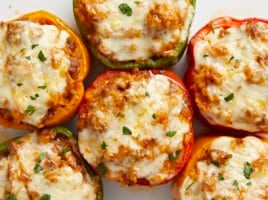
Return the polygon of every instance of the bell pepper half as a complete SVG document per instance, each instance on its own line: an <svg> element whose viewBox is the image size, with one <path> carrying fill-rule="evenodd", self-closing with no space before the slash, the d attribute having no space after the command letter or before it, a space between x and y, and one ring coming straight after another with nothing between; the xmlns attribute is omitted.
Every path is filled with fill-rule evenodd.
<svg viewBox="0 0 268 200"><path fill-rule="evenodd" d="M268 141L267 139L255 136L244 135L244 134L234 136L229 133L225 135L216 132L213 134L207 134L196 139L195 142L191 158L182 172L173 183L172 188L172 193L173 199L177 200L181 199L188 200L194 199L201 200L205 198L210 199L249 199L253 197L256 199L261 199L267 194L265 190L265 185L267 185L267 181L261 181L267 179L268 174L267 171L267 157L266 153L268 148Z"/></svg>
<svg viewBox="0 0 268 200"><path fill-rule="evenodd" d="M0 161L1 171L1 175L7 174L2 179L0 194L0 198L13 199L29 198L48 199L59 198L60 193L68 193L72 196L69 192L73 189L75 193L80 195L79 198L83 199L102 200L103 196L102 183L100 178L87 164L82 158L79 153L76 138L69 129L61 126L56 127L40 129L37 131L31 132L23 136L11 139L7 141L0 143L0 153L1 157ZM68 184L73 185L71 178L75 177L78 178L77 183L81 181L81 186L68 189ZM50 187L55 187L56 190L49 190ZM15 185L20 185L22 186L18 189ZM15 174L14 170L21 173ZM65 184L60 180L65 179ZM64 186L60 188L60 184L64 184Z"/></svg>
<svg viewBox="0 0 268 200"><path fill-rule="evenodd" d="M64 22L58 17L46 11L41 10L25 14L15 19L5 22L8 24L15 21L28 21L43 25L52 25L56 26L60 30L64 30L69 34L67 51L69 52L71 63L68 70L67 75L67 88L59 103L57 100L58 97L55 97L55 99L47 113L39 124L30 124L27 122L22 122L21 117L24 113L20 113L16 110L10 110L4 107L0 109L0 124L6 127L21 129L27 129L40 128L44 127L53 126L64 122L70 119L75 113L84 93L83 81L86 77L90 68L90 60L88 52L86 47L83 42L77 34ZM25 111L26 113L31 114L34 112L33 106L29 106ZM38 57L43 63L46 59L43 54L38 54ZM30 96L33 100L37 101L39 97L37 93L35 96ZM23 87L23 83L17 83L18 87ZM32 49L34 48L38 48L38 44L33 44L37 46L32 45ZM45 91L45 86L38 86ZM25 59L31 60L31 58L26 56ZM48 84L54 84L53 82Z"/></svg>
<svg viewBox="0 0 268 200"><path fill-rule="evenodd" d="M193 143L192 112L191 104L188 92L179 77L171 70L109 70L99 75L85 91L85 95L78 112L78 141L80 152L84 158L100 176L112 181L118 182L123 185L138 185L153 186L166 183L175 177L182 169L190 158Z"/></svg>
<svg viewBox="0 0 268 200"><path fill-rule="evenodd" d="M250 133L259 132L268 132L268 118L265 113L268 111L267 96L268 89L267 62L267 54L263 49L268 49L268 36L267 32L268 24L267 20L257 18L237 19L229 17L221 17L211 21L201 28L191 39L189 44L188 53L189 65L184 78L187 88L189 88L195 108L199 116L204 123L211 127L224 130L238 130Z"/></svg>
<svg viewBox="0 0 268 200"><path fill-rule="evenodd" d="M179 30L182 35L181 38L172 49L168 49L169 52L174 52L171 54L167 53L166 55L157 55L153 53L150 57L146 58L130 59L124 59L122 60L110 58L104 51L100 50L99 44L93 39L94 35L99 34L96 27L99 21L99 20L92 17L88 13L87 8L91 3L87 6L87 1L79 0L73 0L73 10L76 22L81 34L87 42L91 50L92 54L106 66L113 69L132 69L136 68L140 69L147 68L166 68L170 67L178 61L183 54L185 49L188 42L188 37L193 17L194 17L194 12L196 0L192 0L187 2L192 7L193 11L186 11L186 9L179 13L188 12L191 16L189 20L188 19L182 22L182 19L170 22L167 22L168 26L172 26L177 23L180 24L185 24L182 30ZM163 20L169 20L173 17L173 13L170 11L170 16L165 16L169 14L162 14L157 7L156 10L152 12L152 19L158 21L156 22L163 25L163 26L161 31L157 30L161 32L165 31L165 26ZM118 6L118 13L121 9L122 14L129 15L125 17L136 17L134 16L130 16L127 12L127 8L132 14L132 8L129 7L127 3L123 3ZM98 6L92 6L91 11L95 12ZM134 7L137 3L138 8L142 2L138 1L133 4ZM171 48L166 46L162 48L167 52L167 48ZM108 23L107 27L112 26L113 28L113 24L109 25ZM102 11L100 15L106 15ZM155 27L149 24L152 22L148 22L149 26ZM142 33L147 30L141 30ZM110 9L108 5L106 9ZM112 11L113 13L115 8L114 7ZM134 38L131 35L129 38ZM164 6L158 6L160 7L166 7ZM119 23L125 23L124 21ZM120 36L118 39L120 42ZM126 46L126 51L128 51L127 48ZM119 8L121 6L124 8ZM162 9L166 11L165 8ZM150 36L153 38L155 36ZM134 31L133 35L135 35ZM140 19L136 20L139 21Z"/></svg>

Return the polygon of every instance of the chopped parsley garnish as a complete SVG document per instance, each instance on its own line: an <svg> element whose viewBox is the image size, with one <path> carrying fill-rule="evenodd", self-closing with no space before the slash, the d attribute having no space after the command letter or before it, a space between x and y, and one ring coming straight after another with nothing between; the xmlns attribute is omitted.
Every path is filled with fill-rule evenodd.
<svg viewBox="0 0 268 200"><path fill-rule="evenodd" d="M232 185L238 190L239 190L239 185L237 180L234 180Z"/></svg>
<svg viewBox="0 0 268 200"><path fill-rule="evenodd" d="M19 52L24 53L26 49L26 48L23 48L19 50L21 51Z"/></svg>
<svg viewBox="0 0 268 200"><path fill-rule="evenodd" d="M67 147L65 145L62 149L61 153L64 154L70 151L71 150Z"/></svg>
<svg viewBox="0 0 268 200"><path fill-rule="evenodd" d="M220 173L218 173L218 179L219 181L223 181L224 179L223 175Z"/></svg>
<svg viewBox="0 0 268 200"><path fill-rule="evenodd" d="M101 145L101 149L106 149L107 148L107 144L103 141Z"/></svg>
<svg viewBox="0 0 268 200"><path fill-rule="evenodd" d="M132 132L129 128L124 126L122 129L123 135L131 135L132 133Z"/></svg>
<svg viewBox="0 0 268 200"><path fill-rule="evenodd" d="M39 156L38 162L40 163L41 162L44 160L48 153L46 152L42 152Z"/></svg>
<svg viewBox="0 0 268 200"><path fill-rule="evenodd" d="M223 197L223 200L227 200L226 197Z"/></svg>
<svg viewBox="0 0 268 200"><path fill-rule="evenodd" d="M224 99L226 102L230 101L234 99L234 93L229 94L228 96L224 97Z"/></svg>
<svg viewBox="0 0 268 200"><path fill-rule="evenodd" d="M106 164L100 163L97 165L97 171L101 174L103 175L107 173L108 171L105 165Z"/></svg>
<svg viewBox="0 0 268 200"><path fill-rule="evenodd" d="M126 3L121 3L118 7L122 14L123 13L124 15L131 16L132 14L132 8Z"/></svg>
<svg viewBox="0 0 268 200"><path fill-rule="evenodd" d="M30 105L28 105L27 110L26 108L25 112L31 115L35 112L35 110L34 106Z"/></svg>
<svg viewBox="0 0 268 200"><path fill-rule="evenodd" d="M16 196L14 194L10 193L9 193L5 195L6 200L17 200Z"/></svg>
<svg viewBox="0 0 268 200"><path fill-rule="evenodd" d="M193 186L195 182L190 183L186 188L186 192L187 191Z"/></svg>
<svg viewBox="0 0 268 200"><path fill-rule="evenodd" d="M251 186L253 184L251 182L247 182L246 185Z"/></svg>
<svg viewBox="0 0 268 200"><path fill-rule="evenodd" d="M34 96L30 96L31 100L36 100L39 96L39 94L35 94Z"/></svg>
<svg viewBox="0 0 268 200"><path fill-rule="evenodd" d="M23 83L17 83L18 88L19 87L23 85Z"/></svg>
<svg viewBox="0 0 268 200"><path fill-rule="evenodd" d="M154 119L156 119L156 114L154 112L152 115L153 120Z"/></svg>
<svg viewBox="0 0 268 200"><path fill-rule="evenodd" d="M220 165L218 161L214 160L211 161L211 162L214 166L219 167Z"/></svg>
<svg viewBox="0 0 268 200"><path fill-rule="evenodd" d="M37 44L32 44L31 47L31 49L33 49L38 46L40 45Z"/></svg>
<svg viewBox="0 0 268 200"><path fill-rule="evenodd" d="M150 96L148 92L146 90L145 95L147 97L149 97Z"/></svg>
<svg viewBox="0 0 268 200"><path fill-rule="evenodd" d="M209 55L208 54L204 54L203 57L208 57Z"/></svg>
<svg viewBox="0 0 268 200"><path fill-rule="evenodd" d="M30 60L31 60L31 57L30 56L26 56L25 59Z"/></svg>
<svg viewBox="0 0 268 200"><path fill-rule="evenodd" d="M141 2L137 0L133 2L136 4L140 4Z"/></svg>
<svg viewBox="0 0 268 200"><path fill-rule="evenodd" d="M40 50L38 54L38 57L41 62L45 62L47 59L44 54L42 50Z"/></svg>
<svg viewBox="0 0 268 200"><path fill-rule="evenodd" d="M228 61L229 62L231 62L234 58L234 56L231 56Z"/></svg>
<svg viewBox="0 0 268 200"><path fill-rule="evenodd" d="M34 167L34 171L36 174L41 172L43 169L43 167L39 164L41 163L36 163Z"/></svg>
<svg viewBox="0 0 268 200"><path fill-rule="evenodd" d="M244 171L243 169L244 175L246 178L246 179L250 179L250 177L252 173L254 170L251 166L252 165L248 162L247 161L244 165Z"/></svg>
<svg viewBox="0 0 268 200"><path fill-rule="evenodd" d="M44 160L47 155L47 152L43 152L39 155L38 160L34 167L34 172L36 173L40 173L43 169L42 165L41 167L41 162Z"/></svg>
<svg viewBox="0 0 268 200"><path fill-rule="evenodd" d="M37 87L40 89L46 89L47 87L47 85L45 84Z"/></svg>
<svg viewBox="0 0 268 200"><path fill-rule="evenodd" d="M51 195L49 194L43 194L40 198L39 200L50 200L51 199Z"/></svg>
<svg viewBox="0 0 268 200"><path fill-rule="evenodd" d="M167 135L165 136L172 137L176 134L176 131L169 131L165 134Z"/></svg>
<svg viewBox="0 0 268 200"><path fill-rule="evenodd" d="M173 153L168 154L168 157L170 161L175 161L178 157L181 151L179 150L178 150Z"/></svg>

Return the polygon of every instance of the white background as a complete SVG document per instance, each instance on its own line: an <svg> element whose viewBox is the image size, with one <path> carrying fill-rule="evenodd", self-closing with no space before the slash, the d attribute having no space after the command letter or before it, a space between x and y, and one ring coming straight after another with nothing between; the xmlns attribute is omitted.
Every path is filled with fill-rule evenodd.
<svg viewBox="0 0 268 200"><path fill-rule="evenodd" d="M230 16L238 18L256 17L267 18L268 20L268 0L197 0L196 8L196 12L191 29L190 37L210 20L217 17L224 16ZM43 9L52 12L62 19L78 33L73 16L72 7L72 0L1 0L0 7L0 21L4 21L18 16L26 12ZM126 187L122 188L119 184L103 180L104 186L104 200L172 200L170 189L171 183L151 188L139 188L135 187L127 188ZM85 84L90 84L96 75L107 69L93 59L92 60L91 70ZM182 78L187 67L187 61L185 55L184 55L178 64L174 66L175 72ZM24 133L20 131L5 129L0 126L0 141L4 140L11 136ZM194 124L195 135L201 135L208 130L195 119ZM76 117L66 124L70 128L75 132ZM121 0L126 2L131 0Z"/></svg>

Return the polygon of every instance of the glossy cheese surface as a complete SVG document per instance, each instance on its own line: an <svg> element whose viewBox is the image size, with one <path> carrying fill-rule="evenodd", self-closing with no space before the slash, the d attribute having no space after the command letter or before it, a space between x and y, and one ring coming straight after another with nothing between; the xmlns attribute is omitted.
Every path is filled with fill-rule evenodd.
<svg viewBox="0 0 268 200"><path fill-rule="evenodd" d="M81 0L78 13L86 13L85 16L87 20L83 22L87 25L90 31L88 38L95 47L99 53L114 61L125 62L123 61L142 60L154 57L165 57L176 56L176 51L175 49L180 42L184 43L187 39L189 26L191 23L194 13L194 7L190 0L159 0L137 1L130 1L124 2L116 0L90 0Z"/></svg>
<svg viewBox="0 0 268 200"><path fill-rule="evenodd" d="M267 52L268 42L268 24L260 21L249 20L243 22L238 26L232 26L225 28L219 27L213 28L213 22L211 22L212 30L199 38L194 45L193 50L194 68L193 83L192 87L195 94L195 101L202 115L213 125L223 126L252 132L263 131L268 132L268 105L267 101L268 97L268 56Z"/></svg>
<svg viewBox="0 0 268 200"><path fill-rule="evenodd" d="M8 110L14 118L15 115L21 121L32 125L39 126L48 113L49 109L56 104L65 91L68 84L67 79L68 70L71 64L70 56L65 51L69 35L66 31L58 29L55 25L41 25L33 22L25 21L14 21L7 23L1 22L0 27L0 109Z"/></svg>
<svg viewBox="0 0 268 200"><path fill-rule="evenodd" d="M155 74L145 71L140 71L133 73L129 73L125 72L115 73L108 78L96 83L98 87L86 92L86 101L82 108L82 113L79 120L79 147L82 154L87 161L98 169L106 167L107 173L103 174L108 178L119 181L123 184L136 184L138 179L147 179L152 185L160 183L173 177L180 162L181 156L184 152L184 145L191 130L192 126L191 122L192 116L188 95L185 91L179 84L163 74Z"/></svg>
<svg viewBox="0 0 268 200"><path fill-rule="evenodd" d="M11 195L16 197L16 199L21 199L25 200L32 199L40 199L44 196L50 196L50 199L61 200L59 199L96 200L96 192L98 189L98 183L90 177L85 169L77 157L76 153L68 143L61 142L59 139L52 141L48 141L55 136L50 132L44 132L43 135L38 135L37 133L33 132L11 143L8 156L2 157L0 161L0 178L1 182L0 195L0 199L6 199L7 195Z"/></svg>
<svg viewBox="0 0 268 200"><path fill-rule="evenodd" d="M188 176L185 177L180 187L175 187L174 193L174 199L193 200L213 199L217 200L222 199L228 200L243 199L253 199L264 200L268 198L268 192L267 188L268 184L268 156L268 143L258 138L252 136L248 136L244 138L232 138L223 136L212 140L211 144L204 149L204 154L192 167L189 171Z"/></svg>

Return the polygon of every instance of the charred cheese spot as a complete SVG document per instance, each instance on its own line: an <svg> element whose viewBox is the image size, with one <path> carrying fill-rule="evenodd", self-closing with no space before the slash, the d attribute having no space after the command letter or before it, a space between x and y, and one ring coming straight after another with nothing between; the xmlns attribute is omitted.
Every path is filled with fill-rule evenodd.
<svg viewBox="0 0 268 200"><path fill-rule="evenodd" d="M184 147L189 144L191 139L188 135L191 130L191 111L188 96L182 87L163 74L154 74L149 71L132 71L131 73L127 72L110 73L108 78L94 82L92 86L86 94L86 98L85 102L82 106L78 122L79 134L79 147L82 154L87 161L94 166L105 166L105 177L119 182L124 185L130 185L137 184L137 180L141 179L145 179L149 181L151 185L159 184L173 176L182 159L184 152ZM102 147L105 142L105 148Z"/></svg>
<svg viewBox="0 0 268 200"><path fill-rule="evenodd" d="M158 1L153 0L136 3L133 1L126 2L132 11L131 17L124 15L118 8L119 4L117 0L105 1L94 0L90 1L84 0L80 0L75 11L83 25L90 31L87 37L96 48L99 54L103 55L113 61L117 62L121 62L137 60L143 60L157 56L162 57L176 56L175 48L179 43L187 40L188 34L188 28L191 23L194 13L194 7L190 0L162 1L164 0Z"/></svg>
<svg viewBox="0 0 268 200"><path fill-rule="evenodd" d="M240 26L223 27L216 28L199 38L195 43L193 47L193 54L195 67L193 77L193 83L191 87L195 96L195 101L202 115L213 125L228 127L235 129L249 131L249 132L268 131L268 114L267 116L268 107L267 100L268 96L267 53L268 39L267 24L262 22L250 21L242 23ZM233 98L229 98L231 94Z"/></svg>
<svg viewBox="0 0 268 200"><path fill-rule="evenodd" d="M264 199L263 200L267 198L268 173L267 168L268 143L263 141L257 137L249 136L237 139L235 138L221 136L213 140L211 144L207 148L205 152L217 152L217 156L214 159L219 161L220 165L216 165L211 162L211 156L204 156L192 165L191 173L187 175L182 181L181 187L177 188L174 188L174 199L178 200L179 199L197 199L195 200L209 199ZM227 154L228 159L225 158Z"/></svg>
<svg viewBox="0 0 268 200"><path fill-rule="evenodd" d="M67 32L59 29L53 25L41 25L33 22L25 21L14 21L6 23L1 22L0 33L0 91L0 113L6 119L10 119L18 124L21 122L39 127L48 115L49 110L53 110L53 105L58 104L66 93L69 82L77 76L77 60L74 58L70 59L74 45ZM68 76L71 74L71 78Z"/></svg>
<svg viewBox="0 0 268 200"><path fill-rule="evenodd" d="M98 182L88 174L86 170L82 165L81 158L77 156L77 150L74 149L74 144L67 139L60 137L56 139L53 131L46 131L42 134L52 134L51 139L41 141L39 133L33 132L11 142L8 150L12 153L0 159L0 199L6 199L6 194L14 194L17 199L40 199L43 194L49 194L52 199L60 199L64 198L69 199L85 199L96 200L96 193L100 190ZM67 146L69 147L69 151L64 155L61 153L62 149ZM39 166L37 171L37 166Z"/></svg>

